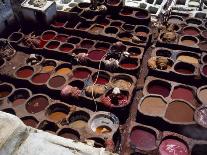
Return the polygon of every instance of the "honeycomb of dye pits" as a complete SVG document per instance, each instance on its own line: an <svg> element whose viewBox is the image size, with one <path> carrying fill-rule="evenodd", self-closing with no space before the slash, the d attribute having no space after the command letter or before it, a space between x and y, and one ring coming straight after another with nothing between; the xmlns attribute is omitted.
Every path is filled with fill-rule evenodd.
<svg viewBox="0 0 207 155"><path fill-rule="evenodd" d="M88 124L90 129L94 132L99 135L106 134L114 134L117 130L119 126L119 121L118 119L114 114L106 112L97 112L96 114L91 117L91 119L90 119Z"/></svg>
<svg viewBox="0 0 207 155"><path fill-rule="evenodd" d="M34 72L34 68L30 66L24 66L20 68L16 71L16 74L15 72L16 77L24 79L28 78L32 76Z"/></svg>
<svg viewBox="0 0 207 155"><path fill-rule="evenodd" d="M65 128L61 129L59 132L58 130L58 134L57 132L58 136L59 136L63 137L67 139L78 140L76 141L80 140L80 134L76 131L72 129L68 128Z"/></svg>
<svg viewBox="0 0 207 155"><path fill-rule="evenodd" d="M181 100L175 100L168 104L165 114L166 115L164 117L168 120L175 123L190 123L194 122L194 110L195 112L194 108L193 108L187 103Z"/></svg>
<svg viewBox="0 0 207 155"><path fill-rule="evenodd" d="M72 66L73 65L69 64L63 63L65 64L62 64L57 67L56 66L55 72L56 70L55 74L58 75L68 75L72 72L72 68L71 70Z"/></svg>
<svg viewBox="0 0 207 155"><path fill-rule="evenodd" d="M58 76L54 76L49 79L48 84L51 88L59 88L63 86L66 82L67 81L65 77L64 76L56 75Z"/></svg>
<svg viewBox="0 0 207 155"><path fill-rule="evenodd" d="M41 38L43 41L47 41L52 40L56 37L57 33L55 31L49 30L47 31L46 31L42 33Z"/></svg>
<svg viewBox="0 0 207 155"><path fill-rule="evenodd" d="M57 122L59 122L65 119L66 119L67 115L68 115L70 110L68 106L65 105L60 103L55 103L53 104L47 108L46 113L47 118L52 121Z"/></svg>
<svg viewBox="0 0 207 155"><path fill-rule="evenodd" d="M112 81L112 85L115 87L117 87L121 89L128 90L130 89L133 83L133 79L130 77L126 75L119 75L114 77L113 77Z"/></svg>
<svg viewBox="0 0 207 155"><path fill-rule="evenodd" d="M42 111L46 109L45 108L49 105L49 100L46 96L42 95L37 95L33 96L28 100L26 104L26 108L27 112L32 113L30 114L34 114Z"/></svg>
<svg viewBox="0 0 207 155"><path fill-rule="evenodd" d="M9 96L9 94L10 96L13 90L14 89L12 85L5 83L1 84L0 85L0 99L2 99Z"/></svg>
<svg viewBox="0 0 207 155"><path fill-rule="evenodd" d="M84 67L79 67L73 70L73 77L79 79L85 79L89 77L91 75L92 71Z"/></svg>
<svg viewBox="0 0 207 155"><path fill-rule="evenodd" d="M35 128L36 128L38 123L39 123L37 119L35 117L31 116L24 116L26 117L22 117L21 119L25 125Z"/></svg>
<svg viewBox="0 0 207 155"><path fill-rule="evenodd" d="M191 26L187 26L182 29L182 33L183 35L196 36L200 35L200 30L198 28Z"/></svg>
<svg viewBox="0 0 207 155"><path fill-rule="evenodd" d="M70 116L68 120L69 124L69 127L75 129L82 129L86 127L87 127L88 123L88 121L90 118L90 116L87 112L83 111L75 111L77 112L73 112Z"/></svg>
<svg viewBox="0 0 207 155"><path fill-rule="evenodd" d="M45 120L41 122L40 122L38 126L38 129L40 129L49 133L56 134L56 132L57 132L59 128L58 127L55 123Z"/></svg>
<svg viewBox="0 0 207 155"><path fill-rule="evenodd" d="M49 73L53 71L57 65L57 63L53 60L45 60L41 65L42 67L41 72L45 73Z"/></svg>
<svg viewBox="0 0 207 155"><path fill-rule="evenodd" d="M177 62L174 66L174 68L175 72L185 75L190 75L194 74L195 70L195 66L194 65L182 62Z"/></svg>
<svg viewBox="0 0 207 155"><path fill-rule="evenodd" d="M24 37L22 33L18 32L16 32L12 33L8 38L9 43L10 42L19 43L23 38Z"/></svg>
<svg viewBox="0 0 207 155"><path fill-rule="evenodd" d="M33 75L31 79L31 82L35 84L39 84L37 85L42 84L46 84L46 83L50 77L50 74L48 73L38 73L34 75Z"/></svg>
<svg viewBox="0 0 207 155"><path fill-rule="evenodd" d="M109 82L110 78L110 75L108 73L101 71L97 72L92 75L92 80L94 84L105 85Z"/></svg>
<svg viewBox="0 0 207 155"><path fill-rule="evenodd" d="M156 133L151 129L139 126L134 126L130 134L130 144L132 145L133 149L134 147L140 150L148 151L156 149L157 145L156 147Z"/></svg>
<svg viewBox="0 0 207 155"><path fill-rule="evenodd" d="M14 107L24 104L29 97L31 96L31 92L29 90L22 88L18 89L16 89L8 98L8 103L9 101L12 105Z"/></svg>
<svg viewBox="0 0 207 155"><path fill-rule="evenodd" d="M194 46L198 44L199 42L198 38L196 37L191 36L187 35L186 36L182 36L180 39L180 43L185 46Z"/></svg>
<svg viewBox="0 0 207 155"><path fill-rule="evenodd" d="M164 97L168 97L170 93L171 89L171 87L172 87L170 83L164 81L158 80L154 80L149 83L148 84L146 88L148 93L151 94L155 94L160 95Z"/></svg>
<svg viewBox="0 0 207 155"><path fill-rule="evenodd" d="M159 147L159 154L162 155L189 155L190 151L189 153L188 147L183 140L176 138L168 138L164 139L161 143Z"/></svg>
<svg viewBox="0 0 207 155"><path fill-rule="evenodd" d="M164 114L167 107L167 103L162 97L153 95L154 96L150 95L145 97L140 101L140 103L138 107L141 112L147 115L156 116L160 116L161 118Z"/></svg>

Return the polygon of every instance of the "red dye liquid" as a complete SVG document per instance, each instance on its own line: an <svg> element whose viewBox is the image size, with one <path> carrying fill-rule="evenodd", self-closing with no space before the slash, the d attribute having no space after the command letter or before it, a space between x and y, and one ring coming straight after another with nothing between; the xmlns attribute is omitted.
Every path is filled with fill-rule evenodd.
<svg viewBox="0 0 207 155"><path fill-rule="evenodd" d="M59 27L65 26L63 25L66 23L60 22L55 21L52 25Z"/></svg>
<svg viewBox="0 0 207 155"><path fill-rule="evenodd" d="M89 52L88 56L91 60L95 60L96 61L101 60L104 56L106 52L102 50L94 50L90 52Z"/></svg>
<svg viewBox="0 0 207 155"><path fill-rule="evenodd" d="M96 78L93 79L93 82L97 82L95 84L100 84L100 85L104 85L107 84L109 82L108 79L99 76L97 79L97 81ZM95 80L96 80L96 81Z"/></svg>
<svg viewBox="0 0 207 155"><path fill-rule="evenodd" d="M188 35L193 35L194 36L199 34L199 31L197 29L193 28L187 28L183 30L183 34Z"/></svg>
<svg viewBox="0 0 207 155"><path fill-rule="evenodd" d="M47 32L43 34L42 37L43 40L51 40L55 37L55 33L51 32Z"/></svg>
<svg viewBox="0 0 207 155"><path fill-rule="evenodd" d="M137 64L127 63L123 63L125 64L120 64L121 67L126 68L136 68L137 66Z"/></svg>
<svg viewBox="0 0 207 155"><path fill-rule="evenodd" d="M52 49L56 49L59 45L59 43L50 42L47 46L47 48Z"/></svg>
<svg viewBox="0 0 207 155"><path fill-rule="evenodd" d="M159 151L160 155L189 155L188 149L185 144L177 140L173 139L167 139L163 141L162 141L161 145L159 147Z"/></svg>
<svg viewBox="0 0 207 155"><path fill-rule="evenodd" d="M47 42L40 39L39 48L43 48Z"/></svg>
<svg viewBox="0 0 207 155"><path fill-rule="evenodd" d="M64 45L59 48L59 49L64 52L66 52L66 53L71 51L73 48L72 46L68 45Z"/></svg>
<svg viewBox="0 0 207 155"><path fill-rule="evenodd" d="M192 74L193 72L192 71L185 68L180 68L176 69L176 72L186 74Z"/></svg>
<svg viewBox="0 0 207 155"><path fill-rule="evenodd" d="M76 70L73 72L73 76L76 78L84 79L88 77L91 73L89 70Z"/></svg>
<svg viewBox="0 0 207 155"><path fill-rule="evenodd" d="M20 78L26 78L30 77L33 73L33 70L28 68L23 68L21 69L16 72L16 76Z"/></svg>
<svg viewBox="0 0 207 155"><path fill-rule="evenodd" d="M39 97L35 97L30 100L26 105L26 110L30 113L37 113L43 110L49 105L49 101L47 100L48 99L42 96L37 96Z"/></svg>
<svg viewBox="0 0 207 155"><path fill-rule="evenodd" d="M207 66L204 66L202 72L203 70L204 75L207 75Z"/></svg>
<svg viewBox="0 0 207 155"><path fill-rule="evenodd" d="M35 121L37 120L30 118L25 119L21 120L23 121L25 125L30 126L34 128L37 126L38 122L39 121Z"/></svg>
<svg viewBox="0 0 207 155"><path fill-rule="evenodd" d="M56 40L63 42L66 42L68 37L63 35L59 35L55 37L55 41Z"/></svg>
<svg viewBox="0 0 207 155"><path fill-rule="evenodd" d="M173 98L171 99L181 99L191 102L193 101L194 97L192 90L187 88L182 87L178 87L174 89L171 97Z"/></svg>
<svg viewBox="0 0 207 155"><path fill-rule="evenodd" d="M32 82L35 83L46 83L50 76L50 74L44 73L39 73L41 74L37 74L32 78Z"/></svg>
<svg viewBox="0 0 207 155"><path fill-rule="evenodd" d="M84 48L91 48L92 47L94 43L91 41L84 41L81 43L81 47Z"/></svg>
<svg viewBox="0 0 207 155"><path fill-rule="evenodd" d="M169 95L170 91L170 89L164 86L160 85L152 85L148 88L147 92L148 90L148 93L153 94L158 94L164 96L162 97L167 97Z"/></svg>
<svg viewBox="0 0 207 155"><path fill-rule="evenodd" d="M144 130L138 129L134 130L133 130L130 136L131 142L134 145L138 148L144 150L151 150L155 148L156 146L156 137L151 133Z"/></svg>

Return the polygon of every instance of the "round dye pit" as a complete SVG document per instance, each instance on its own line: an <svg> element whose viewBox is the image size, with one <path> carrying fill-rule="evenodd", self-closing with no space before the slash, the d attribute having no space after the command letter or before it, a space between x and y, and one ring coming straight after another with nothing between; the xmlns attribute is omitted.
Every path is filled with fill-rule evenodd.
<svg viewBox="0 0 207 155"><path fill-rule="evenodd" d="M98 42L97 44L96 42L95 48L100 50L107 51L109 49L110 45L111 44L106 43L102 43Z"/></svg>
<svg viewBox="0 0 207 155"><path fill-rule="evenodd" d="M56 66L46 66L42 67L42 72L44 73L48 73L53 71L55 67Z"/></svg>
<svg viewBox="0 0 207 155"><path fill-rule="evenodd" d="M49 81L49 86L53 88L57 88L63 86L65 84L66 80L63 76L54 76L56 77L52 77Z"/></svg>
<svg viewBox="0 0 207 155"><path fill-rule="evenodd" d="M199 62L197 58L192 56L182 55L181 55L177 57L177 60L180 61L192 64L198 64Z"/></svg>
<svg viewBox="0 0 207 155"><path fill-rule="evenodd" d="M182 74L193 74L195 69L195 67L193 65L181 62L178 62L174 67L175 71Z"/></svg>
<svg viewBox="0 0 207 155"><path fill-rule="evenodd" d="M72 129L68 128L65 128L61 130L58 134L59 136L69 139L75 140L79 140L80 138L80 136L78 132Z"/></svg>
<svg viewBox="0 0 207 155"><path fill-rule="evenodd" d="M68 37L67 35L57 35L54 40L56 40L62 42L66 42Z"/></svg>
<svg viewBox="0 0 207 155"><path fill-rule="evenodd" d="M24 89L17 89L17 91L16 89L8 99L12 104L12 106L15 106L13 107L24 104L26 100L30 97L30 94L28 90Z"/></svg>
<svg viewBox="0 0 207 155"><path fill-rule="evenodd" d="M160 97L153 96L149 96L145 98L144 98L141 103L140 105L140 109L144 114L156 116L163 116L164 113L167 106L167 103Z"/></svg>
<svg viewBox="0 0 207 155"><path fill-rule="evenodd" d="M33 83L38 84L43 84L47 82L50 77L50 74L46 73L37 73L39 74L35 74L32 78L33 79L31 79Z"/></svg>
<svg viewBox="0 0 207 155"><path fill-rule="evenodd" d="M155 81L151 81L148 85L147 90L149 94L155 94L162 95L164 97L168 97L170 93L171 89L171 85L168 83L163 81L157 80L153 80Z"/></svg>
<svg viewBox="0 0 207 155"><path fill-rule="evenodd" d="M129 60L124 61L120 62L120 66L123 68L128 69L133 69L137 68L138 65L137 62L132 60L133 61Z"/></svg>
<svg viewBox="0 0 207 155"><path fill-rule="evenodd" d="M192 36L183 36L182 38L181 36L181 41L183 45L188 46L193 46L197 44L198 43L198 39Z"/></svg>
<svg viewBox="0 0 207 155"><path fill-rule="evenodd" d="M139 11L138 10L135 14L136 17L142 19L149 17L148 16L148 12Z"/></svg>
<svg viewBox="0 0 207 155"><path fill-rule="evenodd" d="M201 20L197 18L188 18L187 20L186 18L186 22L188 25L197 26L198 26L202 24L202 20Z"/></svg>
<svg viewBox="0 0 207 155"><path fill-rule="evenodd" d="M185 27L182 31L183 34L185 35L196 36L200 34L199 28L198 30L196 27L186 26L188 27Z"/></svg>
<svg viewBox="0 0 207 155"><path fill-rule="evenodd" d="M136 29L135 31L137 36L147 37L149 33L149 29L146 27L142 26L141 28L141 26L137 28Z"/></svg>
<svg viewBox="0 0 207 155"><path fill-rule="evenodd" d="M67 67L61 67L63 68L59 67L58 68L56 72L57 75L67 75L71 73L72 72L71 68Z"/></svg>
<svg viewBox="0 0 207 155"><path fill-rule="evenodd" d="M94 44L94 42L90 40L83 40L80 44L81 47L84 48L88 49L92 47Z"/></svg>
<svg viewBox="0 0 207 155"><path fill-rule="evenodd" d="M26 104L26 110L30 113L37 113L44 110L49 104L49 102L47 98L45 96L41 95L39 95L32 97Z"/></svg>
<svg viewBox="0 0 207 155"><path fill-rule="evenodd" d="M103 85L107 84L109 81L110 77L107 73L101 72L97 72L99 73L96 73L92 76L92 80L94 84L98 84Z"/></svg>
<svg viewBox="0 0 207 155"><path fill-rule="evenodd" d="M207 104L207 88L205 87L203 88L201 88L199 92L198 90L198 96L199 100L203 103L201 104Z"/></svg>
<svg viewBox="0 0 207 155"><path fill-rule="evenodd" d="M73 73L73 77L83 79L88 78L90 76L91 72L89 69L85 68L78 68L74 70Z"/></svg>
<svg viewBox="0 0 207 155"><path fill-rule="evenodd" d="M187 146L182 142L175 139L166 139L162 141L159 147L159 151L160 155L189 155L189 152Z"/></svg>
<svg viewBox="0 0 207 155"><path fill-rule="evenodd" d="M118 33L118 37L123 41L127 41L128 42L132 39L133 35L130 33L124 32L119 34Z"/></svg>
<svg viewBox="0 0 207 155"><path fill-rule="evenodd" d="M33 72L34 74L34 69L32 67L28 66L26 66L19 68L16 72L16 76L19 78L24 78L22 79L29 78L31 75L32 77Z"/></svg>
<svg viewBox="0 0 207 155"><path fill-rule="evenodd" d="M2 98L6 97L10 95L13 89L12 86L11 86L7 84L4 84L0 85L0 98Z"/></svg>
<svg viewBox="0 0 207 155"><path fill-rule="evenodd" d="M69 122L69 127L72 128L77 129L81 129L86 127L88 123L87 123L90 118L90 115L87 113L83 111L78 111L73 113L72 113L68 120Z"/></svg>
<svg viewBox="0 0 207 155"><path fill-rule="evenodd" d="M46 31L42 34L41 39L46 41L54 39L56 35L56 32L52 31Z"/></svg>
<svg viewBox="0 0 207 155"><path fill-rule="evenodd" d="M67 116L67 114L63 112L60 111L56 111L51 113L48 115L48 118L52 120L57 122L62 120L66 118Z"/></svg>
<svg viewBox="0 0 207 155"><path fill-rule="evenodd" d="M41 122L38 128L49 133L54 134L57 132L58 128L58 127L55 123L47 121L42 121L44 122Z"/></svg>
<svg viewBox="0 0 207 155"><path fill-rule="evenodd" d="M152 131L149 128L148 130L143 128L135 127L135 129L133 129L130 135L130 139L132 144L133 145L137 148L143 150L152 150L156 148L156 138ZM152 132L149 132L150 131Z"/></svg>
<svg viewBox="0 0 207 155"><path fill-rule="evenodd" d="M58 48L58 47L60 44L60 42L56 41L51 41L45 46L49 49L54 49Z"/></svg>
<svg viewBox="0 0 207 155"><path fill-rule="evenodd" d="M91 32L100 34L101 33L103 32L104 28L103 26L98 25L94 25L90 30Z"/></svg>
<svg viewBox="0 0 207 155"><path fill-rule="evenodd" d="M70 44L64 43L66 44L62 44L59 48L59 50L65 53L67 53L71 51L74 47L72 44Z"/></svg>
<svg viewBox="0 0 207 155"><path fill-rule="evenodd" d="M106 26L111 22L109 20L101 18L100 20L97 20L97 23L104 26Z"/></svg>
<svg viewBox="0 0 207 155"><path fill-rule="evenodd" d="M106 52L107 51L99 50L92 50L94 51L90 51L88 54L88 58L90 58L90 59L95 61L99 61L105 56Z"/></svg>
<svg viewBox="0 0 207 155"><path fill-rule="evenodd" d="M168 105L165 115L165 118L169 120L170 121L177 123L187 123L192 122L194 121L193 116L194 116L194 112L193 108L192 108L186 103L182 101L177 100L172 102Z"/></svg>
<svg viewBox="0 0 207 155"><path fill-rule="evenodd" d="M38 123L37 119L32 116L28 116L21 118L21 119L25 125L35 128L36 128L36 127Z"/></svg>
<svg viewBox="0 0 207 155"><path fill-rule="evenodd" d="M194 94L192 89L187 87L183 87L181 86L179 87L175 87L172 93L172 94L171 98L174 99L182 99L187 101L191 103L194 101Z"/></svg>
<svg viewBox="0 0 207 155"><path fill-rule="evenodd" d="M204 65L202 69L203 74L207 76L207 65Z"/></svg>
<svg viewBox="0 0 207 155"><path fill-rule="evenodd" d="M46 73L52 72L56 66L57 65L55 61L51 60L45 60L47 61L43 62L41 72Z"/></svg>
<svg viewBox="0 0 207 155"><path fill-rule="evenodd" d="M132 56L137 56L141 54L141 50L138 48L132 47L128 49L128 52L130 53L130 57L131 56L134 57Z"/></svg>
<svg viewBox="0 0 207 155"><path fill-rule="evenodd" d="M79 43L81 39L77 37L72 37L68 39L68 43L77 44Z"/></svg>

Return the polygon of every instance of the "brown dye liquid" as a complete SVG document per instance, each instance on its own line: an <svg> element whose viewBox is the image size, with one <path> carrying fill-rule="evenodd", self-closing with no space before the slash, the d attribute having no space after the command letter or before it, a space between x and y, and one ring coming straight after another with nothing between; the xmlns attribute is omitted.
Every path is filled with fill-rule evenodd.
<svg viewBox="0 0 207 155"><path fill-rule="evenodd" d="M20 98L18 99L17 99L12 102L12 106L13 106L16 107L14 106L23 105L21 104L25 103L26 99Z"/></svg>
<svg viewBox="0 0 207 155"><path fill-rule="evenodd" d="M73 71L69 68L62 68L58 70L57 70L56 74L61 75L66 75L72 72Z"/></svg>
<svg viewBox="0 0 207 155"><path fill-rule="evenodd" d="M0 98L2 98L8 96L10 93L10 91L0 91Z"/></svg>
<svg viewBox="0 0 207 155"><path fill-rule="evenodd" d="M16 76L20 78L26 78L30 77L33 73L33 70L28 68L25 68L21 69L16 72Z"/></svg>
<svg viewBox="0 0 207 155"><path fill-rule="evenodd" d="M85 128L87 124L88 123L82 120L78 120L76 121L75 121L69 124L70 127L73 128L78 129Z"/></svg>
<svg viewBox="0 0 207 155"><path fill-rule="evenodd" d="M157 116L162 116L167 106L165 102L160 98L156 97L149 97L145 98L141 104L140 109L141 107L141 110L143 113L152 115Z"/></svg>
<svg viewBox="0 0 207 155"><path fill-rule="evenodd" d="M42 67L42 72L47 73L48 73L53 71L55 67L53 66L46 66Z"/></svg>
<svg viewBox="0 0 207 155"><path fill-rule="evenodd" d="M199 63L197 58L190 56L189 56L182 55L178 57L177 60L188 63L193 64L198 64Z"/></svg>
<svg viewBox="0 0 207 155"><path fill-rule="evenodd" d="M192 40L182 40L182 43L187 46L192 46L196 44L196 42Z"/></svg>
<svg viewBox="0 0 207 155"><path fill-rule="evenodd" d="M48 100L47 99L47 98L40 96L38 96L34 98L27 103L26 108L29 113L37 113L45 109L49 104Z"/></svg>
<svg viewBox="0 0 207 155"><path fill-rule="evenodd" d="M94 25L96 26L94 26L89 30L95 33L101 33L102 32L104 28L100 26Z"/></svg>
<svg viewBox="0 0 207 155"><path fill-rule="evenodd" d="M39 73L41 74L37 74L32 78L32 82L37 83L46 83L50 76L50 74L44 73Z"/></svg>
<svg viewBox="0 0 207 155"><path fill-rule="evenodd" d="M199 92L199 96L198 96L203 103L203 104L207 104L207 89L203 89Z"/></svg>
<svg viewBox="0 0 207 155"><path fill-rule="evenodd" d="M173 122L192 122L194 117L194 112L192 108L184 102L180 101L175 101L171 103L170 103L167 108L165 115L165 117L169 120Z"/></svg>
<svg viewBox="0 0 207 155"><path fill-rule="evenodd" d="M59 136L69 139L75 140L79 140L79 136L78 138L75 134L71 133L62 133L64 134L60 134Z"/></svg>
<svg viewBox="0 0 207 155"><path fill-rule="evenodd" d="M100 126L96 128L96 133L98 134L102 134L109 133L113 130L109 127L104 125L102 126Z"/></svg>
<svg viewBox="0 0 207 155"><path fill-rule="evenodd" d="M66 114L62 112L54 112L50 114L49 114L48 118L52 120L58 122L56 121L60 121L67 117L67 114Z"/></svg>
<svg viewBox="0 0 207 155"><path fill-rule="evenodd" d="M53 78L49 80L49 85L54 88L60 87L65 84L66 81L64 77L58 76L54 77Z"/></svg>

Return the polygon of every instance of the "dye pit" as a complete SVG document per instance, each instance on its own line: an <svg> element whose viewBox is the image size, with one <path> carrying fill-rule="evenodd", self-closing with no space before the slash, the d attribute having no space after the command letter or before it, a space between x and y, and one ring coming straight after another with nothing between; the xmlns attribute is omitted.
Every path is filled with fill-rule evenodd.
<svg viewBox="0 0 207 155"><path fill-rule="evenodd" d="M57 1L58 10L51 20L44 25L39 21L32 26L23 15L22 21L3 31L0 41L0 110L17 116L27 125L65 138L83 142L94 140L94 147L103 147L112 152L123 155L207 155L207 121L206 117L207 97L207 49L202 47L207 46L207 18L185 16L175 11L168 15L167 21L164 22L158 17L156 22L150 13L153 10L125 6L121 0L107 0L98 5L98 8L104 6L103 10L91 9L92 3L82 2L78 4L71 2L70 9L61 8ZM199 21L198 26L194 21Z"/></svg>

